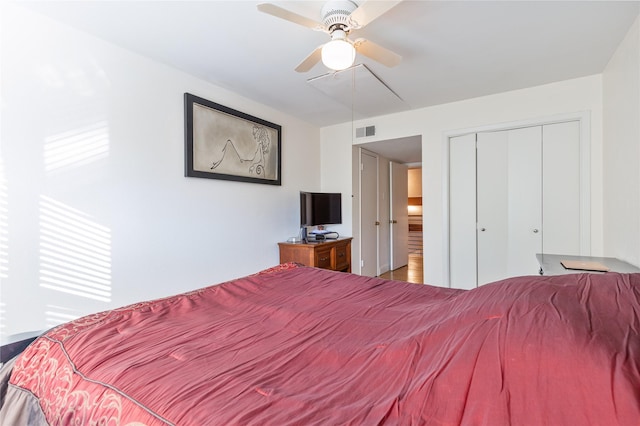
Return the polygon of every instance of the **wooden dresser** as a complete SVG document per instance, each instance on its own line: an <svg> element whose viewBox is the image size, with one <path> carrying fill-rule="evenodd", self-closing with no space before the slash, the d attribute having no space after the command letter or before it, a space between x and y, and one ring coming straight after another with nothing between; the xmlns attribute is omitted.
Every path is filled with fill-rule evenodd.
<svg viewBox="0 0 640 426"><path fill-rule="evenodd" d="M280 259L280 263L293 262L297 262L309 266L345 272L351 272L351 243L352 237L333 240L326 240L322 242L304 243L293 243L283 242L279 243Z"/></svg>

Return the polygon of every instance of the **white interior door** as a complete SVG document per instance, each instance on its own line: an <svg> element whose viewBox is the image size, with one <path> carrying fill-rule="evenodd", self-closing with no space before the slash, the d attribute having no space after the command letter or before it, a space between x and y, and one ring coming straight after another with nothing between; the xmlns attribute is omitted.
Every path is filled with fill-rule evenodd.
<svg viewBox="0 0 640 426"><path fill-rule="evenodd" d="M361 275L374 277L378 275L378 230L379 226L378 203L378 157L368 152L360 149L360 193L361 201L360 212L361 216L360 221L360 235Z"/></svg>
<svg viewBox="0 0 640 426"><path fill-rule="evenodd" d="M536 274L538 267L535 254L542 252L542 126L531 127L495 132L478 133L477 139L477 281L480 285L513 276Z"/></svg>
<svg viewBox="0 0 640 426"><path fill-rule="evenodd" d="M449 268L450 284L451 288L470 289L477 287L476 264L476 133L449 138L449 145Z"/></svg>
<svg viewBox="0 0 640 426"><path fill-rule="evenodd" d="M408 242L409 238L408 223L408 166L394 162L390 162L390 244L391 248L390 257L390 269L395 270L408 264Z"/></svg>

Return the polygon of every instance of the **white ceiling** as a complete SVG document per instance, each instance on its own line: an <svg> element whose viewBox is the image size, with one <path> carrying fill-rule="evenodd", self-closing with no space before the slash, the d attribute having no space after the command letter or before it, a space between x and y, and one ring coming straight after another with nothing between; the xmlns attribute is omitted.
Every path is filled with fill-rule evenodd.
<svg viewBox="0 0 640 426"><path fill-rule="evenodd" d="M364 28L353 33L352 38L364 37L400 54L404 58L398 67L389 68L358 55L355 63L365 65L368 70L401 99L393 102L380 102L372 109L357 107L351 96L337 96L306 81L329 72L320 64L304 75L293 70L314 48L328 40L328 35L258 12L257 1L26 1L28 7L125 48L180 69L229 90L320 126L346 122L367 117L434 105L584 76L601 73L640 11L640 1L404 1ZM277 5L318 21L323 1L275 1ZM363 97L355 88L355 97Z"/></svg>

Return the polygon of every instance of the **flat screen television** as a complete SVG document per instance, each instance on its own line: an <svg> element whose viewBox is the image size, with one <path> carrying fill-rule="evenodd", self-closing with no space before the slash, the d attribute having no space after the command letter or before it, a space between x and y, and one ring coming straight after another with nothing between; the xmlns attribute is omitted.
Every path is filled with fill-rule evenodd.
<svg viewBox="0 0 640 426"><path fill-rule="evenodd" d="M341 193L301 192L300 193L300 227L336 224L341 224Z"/></svg>

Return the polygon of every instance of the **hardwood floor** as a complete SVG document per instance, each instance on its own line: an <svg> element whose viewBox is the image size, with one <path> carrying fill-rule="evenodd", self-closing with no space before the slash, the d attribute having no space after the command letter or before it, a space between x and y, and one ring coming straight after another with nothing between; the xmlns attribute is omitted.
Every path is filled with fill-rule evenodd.
<svg viewBox="0 0 640 426"><path fill-rule="evenodd" d="M409 257L408 265L380 275L381 278L403 281L412 283L423 284L423 257L419 255L410 254Z"/></svg>

